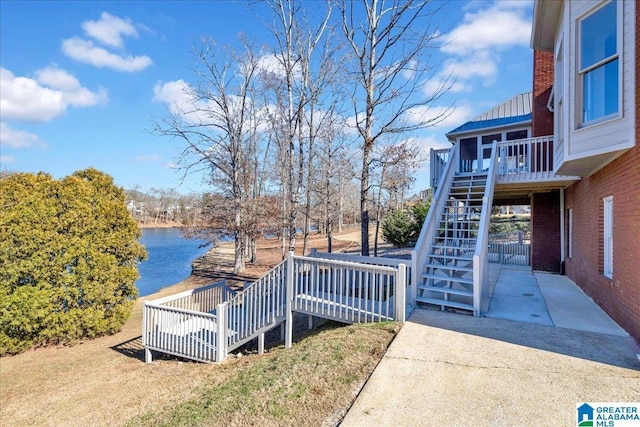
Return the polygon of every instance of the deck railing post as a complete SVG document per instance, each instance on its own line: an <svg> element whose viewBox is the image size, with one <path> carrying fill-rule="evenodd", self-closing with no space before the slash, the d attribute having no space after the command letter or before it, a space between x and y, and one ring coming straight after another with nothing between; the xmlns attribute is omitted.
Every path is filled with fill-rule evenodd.
<svg viewBox="0 0 640 427"><path fill-rule="evenodd" d="M287 258L287 265L286 288L286 295L285 302L286 306L285 331L285 348L291 348L292 344L293 325L292 314L292 308L294 296L294 267L293 252L289 251Z"/></svg>
<svg viewBox="0 0 640 427"><path fill-rule="evenodd" d="M149 317L149 310L147 306L147 301L144 301L143 306L143 317L142 338L142 342L144 347L145 357L145 363L152 363L152 355L151 351L147 348L148 340L148 333L149 327L148 323Z"/></svg>
<svg viewBox="0 0 640 427"><path fill-rule="evenodd" d="M226 303L222 303L217 305L216 314L216 354L215 359L216 363L222 362L226 356L226 332L227 328L226 309Z"/></svg>
<svg viewBox="0 0 640 427"><path fill-rule="evenodd" d="M396 315L396 321L405 322L406 313L406 281L407 277L406 272L406 264L399 264L398 267L395 295L396 295L396 305L395 309Z"/></svg>
<svg viewBox="0 0 640 427"><path fill-rule="evenodd" d="M410 284L407 297L407 301L412 307L415 306L415 300L417 292L418 276L418 258L417 253L414 249L411 254L411 269L410 274L406 277L410 282Z"/></svg>

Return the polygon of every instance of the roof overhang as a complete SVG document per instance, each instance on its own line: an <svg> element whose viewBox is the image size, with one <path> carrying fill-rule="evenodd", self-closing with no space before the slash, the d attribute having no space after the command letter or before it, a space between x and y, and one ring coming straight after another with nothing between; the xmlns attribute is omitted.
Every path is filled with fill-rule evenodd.
<svg viewBox="0 0 640 427"><path fill-rule="evenodd" d="M497 132L508 131L515 129L526 128L524 127L530 128L532 124L531 114L515 117L514 120L496 119L474 122L468 122L445 135L452 144L455 144L458 139L465 137L486 135ZM477 124L477 126L471 126L467 128L462 127L470 124L472 125Z"/></svg>
<svg viewBox="0 0 640 427"><path fill-rule="evenodd" d="M536 0L534 4L532 33L531 38L531 47L536 50L540 50L554 52L556 30L561 16L563 2L558 0Z"/></svg>

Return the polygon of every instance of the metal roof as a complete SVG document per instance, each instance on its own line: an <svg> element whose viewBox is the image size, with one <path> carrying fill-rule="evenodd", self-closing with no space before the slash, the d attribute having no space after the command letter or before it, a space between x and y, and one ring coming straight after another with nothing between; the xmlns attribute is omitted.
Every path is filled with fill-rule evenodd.
<svg viewBox="0 0 640 427"><path fill-rule="evenodd" d="M473 130L477 130L531 121L532 103L532 92L527 92L515 96L501 104L483 113L446 134L449 139L451 135Z"/></svg>

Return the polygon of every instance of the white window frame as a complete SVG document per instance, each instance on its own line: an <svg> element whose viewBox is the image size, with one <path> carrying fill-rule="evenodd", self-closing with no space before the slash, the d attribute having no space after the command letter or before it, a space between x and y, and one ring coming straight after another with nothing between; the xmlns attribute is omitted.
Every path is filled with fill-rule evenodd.
<svg viewBox="0 0 640 427"><path fill-rule="evenodd" d="M611 0L602 3L576 21L576 83L577 89L576 98L577 104L575 110L577 128L582 128L618 118L622 116L623 100L622 92L623 80L623 37L621 25L623 17L622 10L624 5L616 0ZM583 21L612 2L616 3L616 53L594 64L592 64L583 69L581 66L581 54L582 36L580 30ZM584 77L586 73L602 67L617 59L618 61L618 107L616 112L590 120L585 121L583 116L584 106Z"/></svg>
<svg viewBox="0 0 640 427"><path fill-rule="evenodd" d="M612 279L613 271L613 195L603 197L603 221L604 225L603 230L603 256L604 260L603 267L603 273L605 277Z"/></svg>

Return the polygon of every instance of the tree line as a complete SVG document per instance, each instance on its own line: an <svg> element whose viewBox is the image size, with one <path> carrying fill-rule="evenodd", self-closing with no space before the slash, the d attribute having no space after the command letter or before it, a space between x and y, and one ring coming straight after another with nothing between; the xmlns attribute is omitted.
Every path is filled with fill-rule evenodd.
<svg viewBox="0 0 640 427"><path fill-rule="evenodd" d="M203 173L213 190L202 198L200 222L193 227L193 232L213 240L222 230L233 235L235 244L234 272L243 272L246 261L255 257L255 240L266 232L279 236L283 252L294 250L298 232L301 228L304 252L314 217L321 222L331 248L331 231L340 226L355 200L361 232L361 252L369 256L369 225L372 220L377 226L385 212L402 206L408 190L423 159L414 138L415 131L437 123L449 113L448 109L436 114L429 109L449 88L448 80L429 92L423 89L438 67L428 61L442 34L437 27L439 6L427 1L387 2L378 0L310 2L295 0L270 0L249 3L270 36L259 45L242 34L236 47L219 46L214 39L204 38L194 52L193 82L178 81L163 89L175 96L165 99L168 115L154 122L153 133L180 141L179 164L184 173Z"/></svg>

